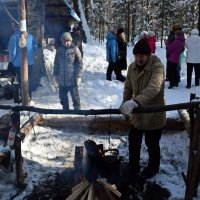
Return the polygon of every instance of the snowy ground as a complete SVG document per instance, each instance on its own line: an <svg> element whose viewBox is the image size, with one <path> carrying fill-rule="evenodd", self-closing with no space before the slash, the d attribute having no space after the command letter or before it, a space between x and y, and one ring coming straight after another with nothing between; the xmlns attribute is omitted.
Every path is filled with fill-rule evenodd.
<svg viewBox="0 0 200 200"><path fill-rule="evenodd" d="M66 168L73 166L74 152L75 146L83 144L84 140L91 139L98 143L103 143L106 149L108 146L108 136L95 135L91 135L85 132L72 132L65 130L59 130L46 127L38 127L36 126L32 132L25 140L22 144L22 151L24 160L23 167L28 176L24 179L27 185L26 189L17 195L17 197L11 198L18 192L14 185L15 181L15 173L8 173L0 168L0 199L5 200L12 199L19 200L24 198L33 188L33 186L37 184L48 176L50 178L54 176L56 172L61 172ZM84 70L80 90L80 94L82 109L118 108L122 101L123 83L115 80L115 75L113 75L113 81L106 81L106 70L108 64L105 59L105 44L96 44L84 44ZM161 141L161 151L162 155L160 171L156 176L151 179L171 192L170 200L183 200L185 191L185 185L180 172L187 172L188 154L188 148L189 140L186 131L179 132L172 132L163 134ZM166 105L187 102L188 102L190 97L190 93L196 93L197 96L200 96L200 87L196 87L192 86L189 90L185 88L186 82L186 67L184 62L182 62L181 81L178 88L167 89L169 83L166 81ZM31 103L34 107L61 109L58 96L58 91L53 92L44 77L41 82L42 86L33 93L33 99ZM128 157L127 144L127 136L111 135L111 146L120 149L120 155L124 156L126 162ZM158 43L156 55L166 64L165 55L165 49L159 47ZM144 167L148 158L145 145L142 146L141 163ZM128 46L128 63L133 62L132 46ZM178 118L177 111L167 112L167 116ZM7 102L1 102L2 104L13 103L11 101ZM27 118L27 113L24 111L24 119ZM196 199L200 198L200 193ZM127 72L123 72L125 76ZM1 114L5 113L2 110Z"/></svg>

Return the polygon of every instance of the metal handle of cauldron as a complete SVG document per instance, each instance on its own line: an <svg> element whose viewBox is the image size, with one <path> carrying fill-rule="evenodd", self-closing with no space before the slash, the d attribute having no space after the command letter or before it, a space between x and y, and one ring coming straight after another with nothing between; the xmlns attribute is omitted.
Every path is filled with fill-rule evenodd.
<svg viewBox="0 0 200 200"><path fill-rule="evenodd" d="M109 150L104 150L103 152L105 157L105 154L108 152L114 152L114 154L109 154L115 156L117 159L117 157L119 154L119 150L117 149L107 149Z"/></svg>

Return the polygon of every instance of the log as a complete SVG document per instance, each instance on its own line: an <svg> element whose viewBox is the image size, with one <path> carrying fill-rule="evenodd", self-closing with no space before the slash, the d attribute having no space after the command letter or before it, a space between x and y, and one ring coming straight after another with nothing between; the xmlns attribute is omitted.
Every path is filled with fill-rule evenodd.
<svg viewBox="0 0 200 200"><path fill-rule="evenodd" d="M87 188L88 186L89 188L89 183L86 179L83 183L84 184L79 185L78 189L77 187L76 190L65 200L74 200L79 197L80 194L84 192Z"/></svg>
<svg viewBox="0 0 200 200"><path fill-rule="evenodd" d="M190 119L189 114L186 109L180 109L182 110L178 110L179 115L182 122L183 122L186 129L189 135L190 133Z"/></svg>
<svg viewBox="0 0 200 200"><path fill-rule="evenodd" d="M28 135L32 128L40 122L42 118L42 114L37 114L33 115L24 125L23 124L20 130L21 133L24 137Z"/></svg>
<svg viewBox="0 0 200 200"><path fill-rule="evenodd" d="M94 185L95 184L91 183L89 189L88 196L87 200L93 200L94 198Z"/></svg>
<svg viewBox="0 0 200 200"><path fill-rule="evenodd" d="M197 195L198 185L199 176L200 158L200 133L199 135L200 129L200 122L199 124L200 118L200 109L199 107L196 111L195 125L194 128L194 135L190 144L189 161L188 165L187 180L185 195L185 200L191 200Z"/></svg>
<svg viewBox="0 0 200 200"><path fill-rule="evenodd" d="M61 117L56 117L53 116L49 117L44 117L46 118L41 117L41 119L38 123L39 126L45 126L57 128L64 127L66 127L70 129L78 129L93 133L95 134L96 133L107 134L109 130L109 125L111 133L116 133L114 134L121 133L126 133L129 131L130 125L130 121L125 119L123 116L111 116L111 118L106 116L96 117L96 118L89 116L82 117L78 116L78 117L65 116ZM165 128L167 130L185 130L183 122L177 121L177 119L172 118L168 118L167 121Z"/></svg>
<svg viewBox="0 0 200 200"><path fill-rule="evenodd" d="M98 181L96 182L100 183L107 189L116 195L116 196L121 197L122 194L117 190L116 189L115 190L116 186L114 187L108 183L107 183L105 179L100 178L96 180Z"/></svg>

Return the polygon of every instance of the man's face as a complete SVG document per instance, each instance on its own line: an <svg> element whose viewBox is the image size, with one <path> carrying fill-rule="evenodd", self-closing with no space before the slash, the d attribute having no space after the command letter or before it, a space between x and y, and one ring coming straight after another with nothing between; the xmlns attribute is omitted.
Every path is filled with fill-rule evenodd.
<svg viewBox="0 0 200 200"><path fill-rule="evenodd" d="M143 66L148 62L149 56L145 54L136 54L135 57L135 61L137 65L142 67Z"/></svg>
<svg viewBox="0 0 200 200"><path fill-rule="evenodd" d="M71 46L72 42L73 41L65 40L63 41L62 41L64 46L67 47Z"/></svg>

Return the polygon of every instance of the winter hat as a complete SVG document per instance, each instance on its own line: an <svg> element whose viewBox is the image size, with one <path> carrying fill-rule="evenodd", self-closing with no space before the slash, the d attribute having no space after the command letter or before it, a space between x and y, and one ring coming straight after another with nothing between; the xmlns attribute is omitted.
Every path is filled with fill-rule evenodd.
<svg viewBox="0 0 200 200"><path fill-rule="evenodd" d="M151 37L155 36L155 33L153 31L149 31L148 34L149 37Z"/></svg>
<svg viewBox="0 0 200 200"><path fill-rule="evenodd" d="M124 32L124 28L119 28L117 31L117 35L118 35Z"/></svg>
<svg viewBox="0 0 200 200"><path fill-rule="evenodd" d="M192 29L191 34L192 35L199 35L199 30L197 29Z"/></svg>
<svg viewBox="0 0 200 200"><path fill-rule="evenodd" d="M72 37L70 33L68 32L64 32L61 37L61 40L64 41L72 41Z"/></svg>
<svg viewBox="0 0 200 200"><path fill-rule="evenodd" d="M139 40L135 45L133 49L133 53L134 55L139 54L144 54L149 55L151 54L151 50L149 45L146 39L143 38Z"/></svg>
<svg viewBox="0 0 200 200"><path fill-rule="evenodd" d="M182 27L179 25L177 24L173 26L172 29L174 32L179 31L177 30L182 30Z"/></svg>

